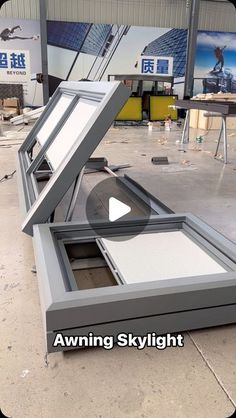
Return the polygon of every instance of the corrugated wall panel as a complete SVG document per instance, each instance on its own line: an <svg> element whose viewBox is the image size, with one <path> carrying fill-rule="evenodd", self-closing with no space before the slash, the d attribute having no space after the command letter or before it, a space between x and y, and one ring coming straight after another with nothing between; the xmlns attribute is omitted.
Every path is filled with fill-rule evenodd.
<svg viewBox="0 0 236 418"><path fill-rule="evenodd" d="M82 21L98 23L109 23L132 24L148 26L155 25L155 15L156 3L163 3L163 0L70 0L66 2L66 12L63 11L63 0L48 0L48 15L50 19L63 20L66 18L71 21Z"/></svg>
<svg viewBox="0 0 236 418"><path fill-rule="evenodd" d="M1 17L15 18L24 19L39 19L39 4L38 0L11 0L4 4L1 9L0 16Z"/></svg>
<svg viewBox="0 0 236 418"><path fill-rule="evenodd" d="M186 0L65 0L47 0L48 6L48 19L53 20L78 21L97 23L113 23L133 25L174 28L187 28ZM203 30L230 31L236 32L236 13L233 6L229 3L215 2L203 0L201 2L199 28ZM11 0L2 7L0 17L9 17L35 19L39 19L39 0Z"/></svg>
<svg viewBox="0 0 236 418"><path fill-rule="evenodd" d="M100 23L115 23L133 25L149 26L178 27L186 27L186 4L185 0L66 0L48 0L48 15L50 19L60 20L81 21Z"/></svg>
<svg viewBox="0 0 236 418"><path fill-rule="evenodd" d="M229 3L205 1L201 1L200 12L199 28L204 30L229 31L236 32L236 13L235 9L233 5Z"/></svg>

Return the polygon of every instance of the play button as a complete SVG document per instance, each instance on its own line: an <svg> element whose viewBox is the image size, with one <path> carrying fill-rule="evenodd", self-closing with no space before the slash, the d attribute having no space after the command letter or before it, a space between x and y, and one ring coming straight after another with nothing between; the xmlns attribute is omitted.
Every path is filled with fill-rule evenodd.
<svg viewBox="0 0 236 418"><path fill-rule="evenodd" d="M119 200L113 197L112 196L109 200L109 221L112 222L113 222L121 218L130 212L131 212L131 207L125 204Z"/></svg>
<svg viewBox="0 0 236 418"><path fill-rule="evenodd" d="M151 206L149 197L142 191L145 200L140 199L130 188L127 188L121 178L110 177L95 185L89 193L86 203L86 218L94 232L99 237L106 235L107 239L114 240L113 231L118 231L121 240L125 240L132 239L133 236L141 233L145 228L150 219L151 211ZM141 220L141 222L135 223L135 227L131 230L133 235L127 234L127 226L131 220ZM89 175L85 178L90 185L97 178ZM121 230L126 232L121 234ZM109 233L107 236L107 230Z"/></svg>

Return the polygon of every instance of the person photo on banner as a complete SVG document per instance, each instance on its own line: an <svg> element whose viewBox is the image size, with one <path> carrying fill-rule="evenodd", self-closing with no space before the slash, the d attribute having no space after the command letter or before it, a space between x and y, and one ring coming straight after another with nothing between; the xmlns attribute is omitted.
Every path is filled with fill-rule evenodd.
<svg viewBox="0 0 236 418"><path fill-rule="evenodd" d="M38 35L34 35L30 37L26 37L20 36L14 34L18 29L21 31L22 31L22 27L18 25L11 28L5 28L0 34L0 40L4 41L17 40L37 40L41 37Z"/></svg>
<svg viewBox="0 0 236 418"><path fill-rule="evenodd" d="M219 69L219 71L222 71L224 66L224 51L226 47L225 45L223 48L217 47L214 49L214 53L217 60L218 60L213 69L213 71L217 71L215 70ZM220 64L220 68L218 67Z"/></svg>

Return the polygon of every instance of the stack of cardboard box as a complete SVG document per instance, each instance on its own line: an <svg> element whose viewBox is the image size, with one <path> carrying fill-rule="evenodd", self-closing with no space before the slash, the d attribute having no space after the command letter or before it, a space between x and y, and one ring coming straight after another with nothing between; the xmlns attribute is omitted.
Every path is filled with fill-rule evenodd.
<svg viewBox="0 0 236 418"><path fill-rule="evenodd" d="M205 130L220 130L222 122L221 116L217 117L217 113L213 116L205 116L207 112L200 110L192 109L190 112L190 127ZM193 98L193 100L200 100L225 101L236 102L236 94L227 93L219 93L217 94L200 94ZM236 117L227 117L227 129L236 129Z"/></svg>
<svg viewBox="0 0 236 418"><path fill-rule="evenodd" d="M3 118L4 119L8 120L13 117L19 115L21 112L19 99L15 97L11 97L13 98L8 98L1 100L0 101L0 112Z"/></svg>

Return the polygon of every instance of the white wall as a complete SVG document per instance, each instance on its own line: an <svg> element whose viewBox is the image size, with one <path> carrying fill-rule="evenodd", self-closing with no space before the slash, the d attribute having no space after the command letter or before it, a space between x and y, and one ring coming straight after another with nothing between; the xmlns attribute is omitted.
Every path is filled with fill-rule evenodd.
<svg viewBox="0 0 236 418"><path fill-rule="evenodd" d="M54 20L77 21L81 21L95 23L115 23L133 25L173 28L183 28L187 27L186 9L186 0L47 0L48 8L48 19ZM228 31L236 32L236 13L234 7L228 2L218 2L202 0L201 5L199 29L205 30ZM10 0L1 8L0 17L10 17L34 19L39 18L39 0Z"/></svg>

